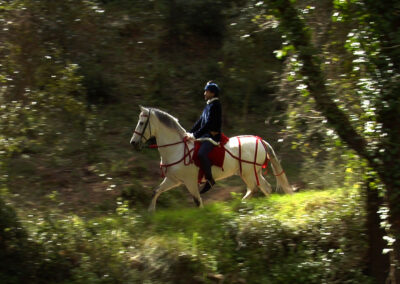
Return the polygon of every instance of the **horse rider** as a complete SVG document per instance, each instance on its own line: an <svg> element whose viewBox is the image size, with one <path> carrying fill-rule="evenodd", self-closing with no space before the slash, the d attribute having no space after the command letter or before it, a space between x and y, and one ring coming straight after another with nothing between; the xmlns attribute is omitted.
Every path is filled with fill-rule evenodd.
<svg viewBox="0 0 400 284"><path fill-rule="evenodd" d="M201 141L201 145L198 154L199 160L206 179L206 183L199 192L204 193L210 190L214 186L215 182L212 176L211 166L211 162L208 155L216 145L217 147L221 139L222 111L221 105L219 98L220 89L216 83L208 81L204 89L204 96L206 103L206 105L200 117L188 134L189 138Z"/></svg>

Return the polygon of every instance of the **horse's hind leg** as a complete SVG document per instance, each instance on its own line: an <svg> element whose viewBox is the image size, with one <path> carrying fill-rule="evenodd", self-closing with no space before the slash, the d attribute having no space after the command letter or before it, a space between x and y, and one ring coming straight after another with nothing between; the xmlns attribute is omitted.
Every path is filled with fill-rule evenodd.
<svg viewBox="0 0 400 284"><path fill-rule="evenodd" d="M245 200L251 198L254 193L253 189L249 188L247 188L247 191L245 195L242 199L243 200Z"/></svg>
<svg viewBox="0 0 400 284"><path fill-rule="evenodd" d="M254 172L249 171L248 170L246 174L244 170L241 176L247 187L247 191L245 195L242 199L243 200L250 198L256 191L257 189L257 183L254 174Z"/></svg>
<svg viewBox="0 0 400 284"><path fill-rule="evenodd" d="M259 183L260 183L258 187L259 187L262 192L263 192L265 196L268 196L272 191L271 185L267 182L263 176L262 175L260 170L258 173Z"/></svg>
<svg viewBox="0 0 400 284"><path fill-rule="evenodd" d="M166 177L163 181L158 187L154 189L153 194L152 200L148 210L151 211L149 212L155 211L156 206L156 202L158 198L161 194L162 193L179 185L181 183L180 182L175 180L168 177Z"/></svg>
<svg viewBox="0 0 400 284"><path fill-rule="evenodd" d="M246 175L243 175L242 178L246 184L247 186L247 191L245 195L242 199L244 200L250 198L257 190L257 186L262 191L265 196L268 196L272 191L271 185L264 178L261 173L261 169L259 170L255 173L253 169L246 171ZM255 174L257 174L259 185L257 185L257 180Z"/></svg>

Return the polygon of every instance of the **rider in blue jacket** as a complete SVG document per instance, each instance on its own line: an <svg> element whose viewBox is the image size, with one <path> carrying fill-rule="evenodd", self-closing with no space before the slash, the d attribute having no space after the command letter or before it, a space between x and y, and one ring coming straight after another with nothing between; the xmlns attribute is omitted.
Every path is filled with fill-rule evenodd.
<svg viewBox="0 0 400 284"><path fill-rule="evenodd" d="M204 193L211 189L215 183L215 182L212 176L211 167L211 163L208 156L212 149L219 144L221 137L222 113L221 105L218 97L220 90L217 84L210 81L206 85L204 89L204 97L207 103L200 117L191 130L190 129L191 134L189 136L198 140L202 141L198 154L199 159L206 178L206 183L200 191L200 193Z"/></svg>

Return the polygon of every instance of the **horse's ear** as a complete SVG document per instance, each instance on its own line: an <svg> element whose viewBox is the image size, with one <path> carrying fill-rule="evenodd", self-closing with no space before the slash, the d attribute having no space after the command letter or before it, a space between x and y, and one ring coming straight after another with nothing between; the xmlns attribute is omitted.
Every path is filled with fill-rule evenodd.
<svg viewBox="0 0 400 284"><path fill-rule="evenodd" d="M142 105L139 105L141 111L143 112L145 109Z"/></svg>

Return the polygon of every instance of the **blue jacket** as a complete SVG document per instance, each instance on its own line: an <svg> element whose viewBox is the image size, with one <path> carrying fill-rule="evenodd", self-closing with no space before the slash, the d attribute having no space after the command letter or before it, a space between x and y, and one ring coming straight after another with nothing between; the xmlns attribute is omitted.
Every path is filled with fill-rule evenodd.
<svg viewBox="0 0 400 284"><path fill-rule="evenodd" d="M220 142L221 137L222 115L222 109L221 104L218 98L210 100L205 107L200 117L193 127L190 132L192 132L195 138L212 138L215 142ZM219 133L214 136L211 135L211 131Z"/></svg>

